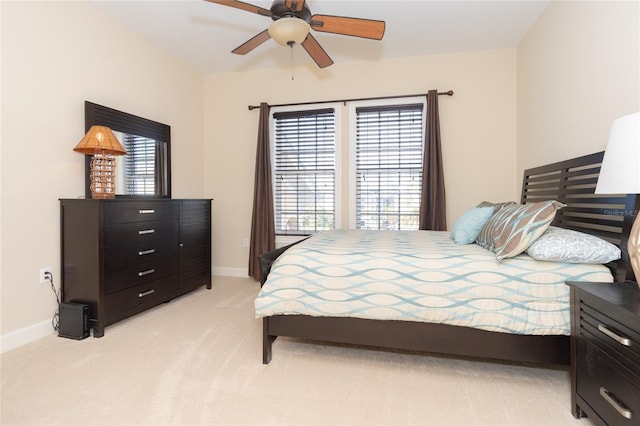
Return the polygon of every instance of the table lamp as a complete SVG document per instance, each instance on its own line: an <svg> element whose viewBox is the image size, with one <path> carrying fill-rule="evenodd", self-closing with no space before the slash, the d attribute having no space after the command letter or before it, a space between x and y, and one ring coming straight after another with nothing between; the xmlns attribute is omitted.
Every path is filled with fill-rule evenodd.
<svg viewBox="0 0 640 426"><path fill-rule="evenodd" d="M93 199L110 199L115 198L116 187L116 164L114 155L125 155L126 151L108 126L92 126L83 138L73 150L77 152L88 155L93 155L90 165L90 187Z"/></svg>
<svg viewBox="0 0 640 426"><path fill-rule="evenodd" d="M640 112L618 118L613 122L603 160L595 192L597 194L640 194ZM628 240L628 251L630 263L637 282L640 277L640 216L636 216ZM624 214L632 214L638 212L627 212Z"/></svg>

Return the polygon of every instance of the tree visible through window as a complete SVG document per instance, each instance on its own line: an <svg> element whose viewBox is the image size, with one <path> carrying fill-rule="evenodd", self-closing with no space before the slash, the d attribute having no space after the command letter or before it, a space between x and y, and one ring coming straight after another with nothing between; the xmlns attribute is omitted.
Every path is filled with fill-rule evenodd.
<svg viewBox="0 0 640 426"><path fill-rule="evenodd" d="M274 160L274 199L275 229L277 235L309 235L319 231L333 229L335 225L335 190L336 172L335 113L333 108L309 111L281 112L273 113L274 125L273 156Z"/></svg>
<svg viewBox="0 0 640 426"><path fill-rule="evenodd" d="M417 230L419 226L419 216L422 176L423 148L423 104L413 104L376 107L356 107L355 175L356 179L356 207L355 216L357 229L395 230Z"/></svg>

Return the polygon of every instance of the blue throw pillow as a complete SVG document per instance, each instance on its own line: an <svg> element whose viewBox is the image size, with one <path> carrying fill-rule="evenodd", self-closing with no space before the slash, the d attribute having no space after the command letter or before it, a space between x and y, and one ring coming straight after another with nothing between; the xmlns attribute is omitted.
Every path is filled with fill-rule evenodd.
<svg viewBox="0 0 640 426"><path fill-rule="evenodd" d="M469 244L474 242L485 224L487 223L494 213L494 207L476 207L467 211L461 215L454 225L451 232L451 236L456 244Z"/></svg>

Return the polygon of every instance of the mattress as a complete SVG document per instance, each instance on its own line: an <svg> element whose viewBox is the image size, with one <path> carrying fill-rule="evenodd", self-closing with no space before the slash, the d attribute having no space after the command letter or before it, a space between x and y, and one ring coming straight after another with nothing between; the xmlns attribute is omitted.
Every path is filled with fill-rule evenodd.
<svg viewBox="0 0 640 426"><path fill-rule="evenodd" d="M525 254L497 262L494 254L476 244L456 245L446 231L392 231L332 230L315 235L285 251L274 263L265 283L254 302L256 318L277 315L300 315L429 322L469 327L498 332L541 335L570 335L569 302L569 288L563 283L568 280L610 282L614 279L606 266L535 261Z"/></svg>

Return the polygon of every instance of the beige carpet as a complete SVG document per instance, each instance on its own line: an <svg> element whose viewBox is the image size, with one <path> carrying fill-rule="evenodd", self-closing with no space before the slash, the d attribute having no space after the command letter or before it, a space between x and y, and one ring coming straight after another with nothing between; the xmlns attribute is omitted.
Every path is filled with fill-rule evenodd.
<svg viewBox="0 0 640 426"><path fill-rule="evenodd" d="M259 286L250 279L214 277L213 290L203 289L106 328L104 338L78 341L51 336L2 354L1 425L222 425L245 424L259 425L390 424L441 425L592 425L588 419L576 420L571 416L569 375L567 371L339 346L280 339L275 342L272 364L266 366L261 364L261 322L254 318L252 302Z"/></svg>

